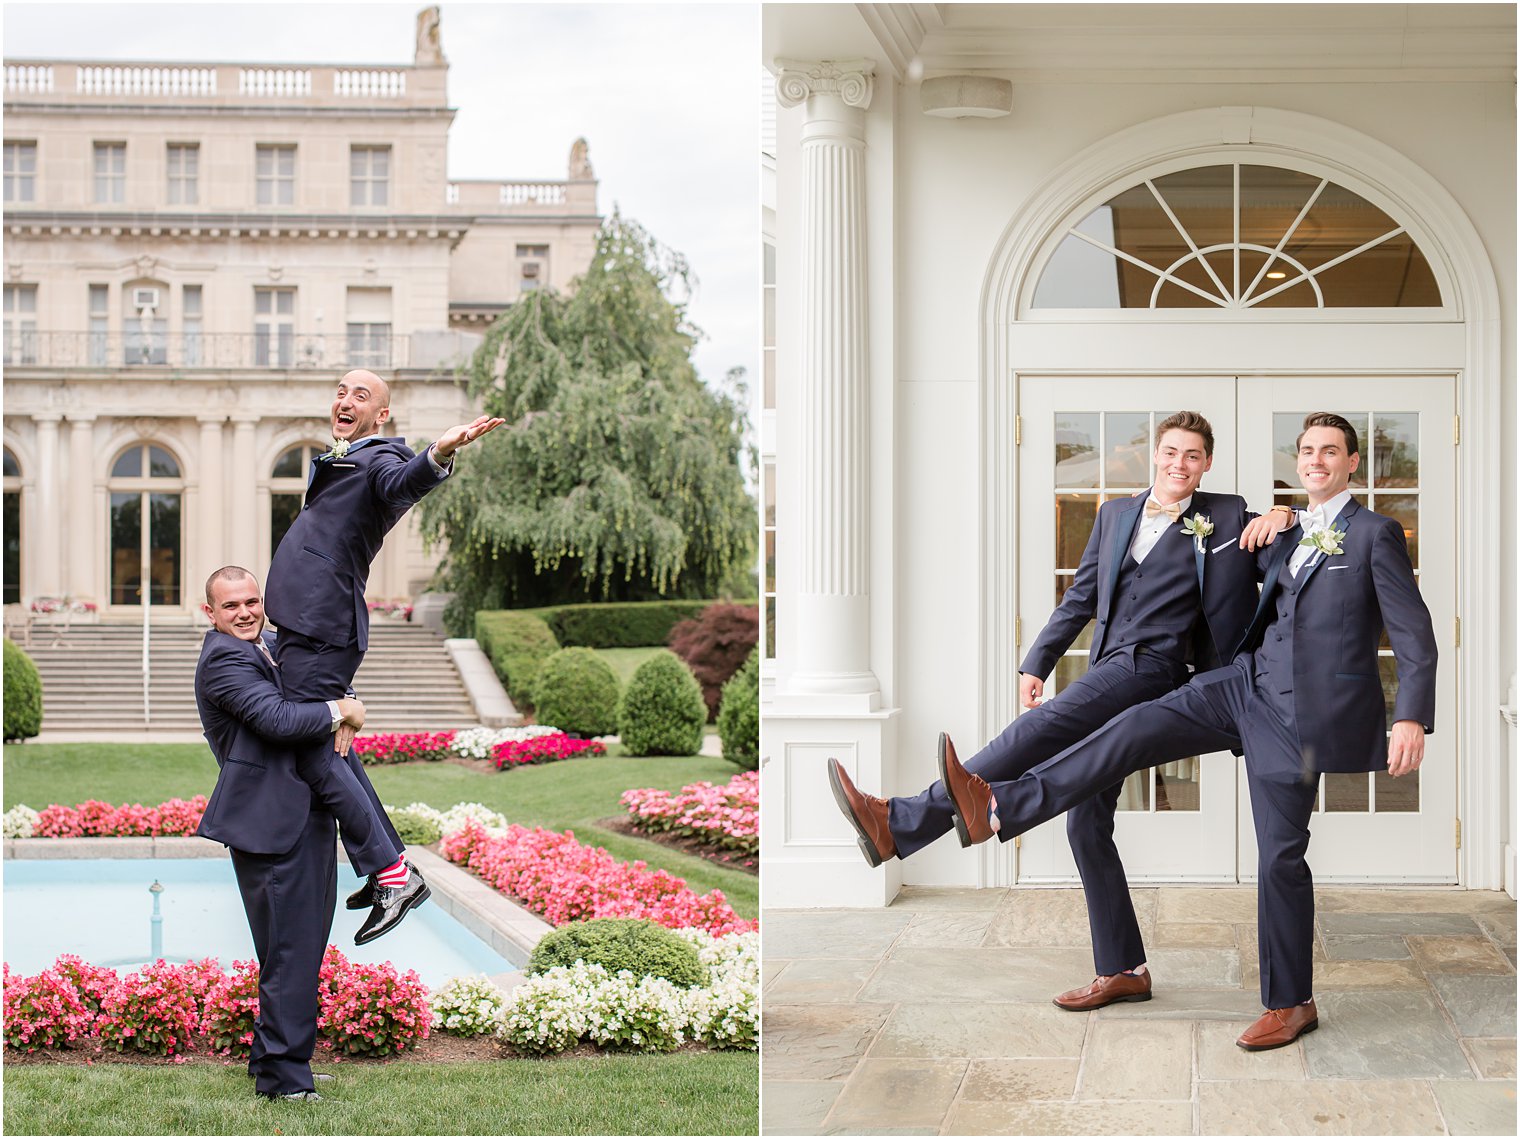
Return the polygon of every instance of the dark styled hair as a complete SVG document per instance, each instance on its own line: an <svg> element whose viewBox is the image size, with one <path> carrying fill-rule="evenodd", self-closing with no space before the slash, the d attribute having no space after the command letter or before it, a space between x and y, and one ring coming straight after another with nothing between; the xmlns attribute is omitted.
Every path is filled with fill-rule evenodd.
<svg viewBox="0 0 1520 1139"><path fill-rule="evenodd" d="M214 605L212 597L212 586L217 580L237 581L245 579L256 579L254 574L244 568L233 565L228 565L215 570L207 579L205 585L206 602L208 606Z"/></svg>
<svg viewBox="0 0 1520 1139"><path fill-rule="evenodd" d="M1302 439L1307 430L1314 427L1326 427L1340 430L1344 436L1348 455L1359 454L1359 444L1356 429L1346 418L1331 412L1314 412L1306 416L1303 422L1303 427L1295 442L1295 452L1301 444Z"/></svg>
<svg viewBox="0 0 1520 1139"><path fill-rule="evenodd" d="M1155 432L1155 445L1159 447L1163 436L1167 431L1176 429L1200 435L1204 439L1206 456L1212 458L1214 447L1214 436L1211 424L1202 414L1194 411L1180 411L1169 416L1157 424Z"/></svg>

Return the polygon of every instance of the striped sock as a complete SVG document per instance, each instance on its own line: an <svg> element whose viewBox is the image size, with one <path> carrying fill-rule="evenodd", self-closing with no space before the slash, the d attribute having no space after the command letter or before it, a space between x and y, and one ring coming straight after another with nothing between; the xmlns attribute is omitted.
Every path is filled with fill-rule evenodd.
<svg viewBox="0 0 1520 1139"><path fill-rule="evenodd" d="M409 880L409 868L404 858L398 858L393 865L377 873L376 880L378 885L389 888L405 887Z"/></svg>

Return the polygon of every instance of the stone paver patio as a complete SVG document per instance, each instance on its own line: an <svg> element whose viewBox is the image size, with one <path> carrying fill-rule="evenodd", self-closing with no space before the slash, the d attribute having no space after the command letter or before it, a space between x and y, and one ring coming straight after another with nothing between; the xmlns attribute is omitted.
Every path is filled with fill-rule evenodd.
<svg viewBox="0 0 1520 1139"><path fill-rule="evenodd" d="M1072 1014L1050 1004L1053 994L1091 980L1088 924L1080 890L907 888L884 910L767 910L763 916L762 1132L768 1134L1151 1134L1174 1135L1299 1134L1516 1135L1516 905L1502 892L1327 887L1317 891L1316 992L1321 1028L1284 1049L1246 1054L1233 1041L1259 1013L1254 888L1158 887L1133 891L1156 982L1154 999Z"/></svg>

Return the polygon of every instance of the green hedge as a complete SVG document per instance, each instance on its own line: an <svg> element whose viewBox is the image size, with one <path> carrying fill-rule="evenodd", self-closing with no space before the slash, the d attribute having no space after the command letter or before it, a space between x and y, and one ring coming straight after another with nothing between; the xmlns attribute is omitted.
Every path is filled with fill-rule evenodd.
<svg viewBox="0 0 1520 1139"><path fill-rule="evenodd" d="M544 662L535 681L538 723L556 726L569 734L591 737L611 734L617 730L616 710L620 693L619 681L612 668L590 648L572 647L558 650Z"/></svg>
<svg viewBox="0 0 1520 1139"><path fill-rule="evenodd" d="M686 664L668 650L661 650L638 666L620 700L617 712L618 730L626 753L640 756L669 755L688 756L697 754L701 747L707 711L699 684Z"/></svg>
<svg viewBox="0 0 1520 1139"><path fill-rule="evenodd" d="M37 669L30 657L9 639L5 637L3 651L3 734L6 741L22 740L39 734L42 720L42 683Z"/></svg>
<svg viewBox="0 0 1520 1139"><path fill-rule="evenodd" d="M759 765L759 720L758 682L759 678L758 648L756 648L739 671L724 685L717 722L724 758L747 770L757 770Z"/></svg>
<svg viewBox="0 0 1520 1139"><path fill-rule="evenodd" d="M569 966L579 960L589 964L600 964L611 974L626 969L637 978L648 976L663 977L681 988L702 984L707 980L707 970L702 965L696 948L689 942L662 926L645 919L602 918L566 924L545 935L533 950L527 970L529 975L541 974L556 966Z"/></svg>
<svg viewBox="0 0 1520 1139"><path fill-rule="evenodd" d="M475 639L492 663L494 670L515 703L530 705L536 703L534 687L540 667L546 659L561 647L553 632L543 619L528 611L482 611L477 612L475 622Z"/></svg>
<svg viewBox="0 0 1520 1139"><path fill-rule="evenodd" d="M691 601L617 602L576 604L517 611L542 617L562 645L602 648L665 646L671 629L680 621L698 616L713 601L695 600Z"/></svg>

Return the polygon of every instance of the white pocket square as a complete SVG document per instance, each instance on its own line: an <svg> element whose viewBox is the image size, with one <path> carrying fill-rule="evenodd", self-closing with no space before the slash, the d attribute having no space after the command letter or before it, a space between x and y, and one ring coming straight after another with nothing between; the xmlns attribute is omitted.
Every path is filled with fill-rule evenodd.
<svg viewBox="0 0 1520 1139"><path fill-rule="evenodd" d="M357 465L356 463L351 463L333 462L330 464L333 469L356 469Z"/></svg>
<svg viewBox="0 0 1520 1139"><path fill-rule="evenodd" d="M1347 565L1343 565L1339 566L1333 566L1327 567L1327 572L1335 572L1350 569L1351 567Z"/></svg>
<svg viewBox="0 0 1520 1139"><path fill-rule="evenodd" d="M1209 552L1211 555L1238 543L1238 539L1231 539L1213 548Z"/></svg>

